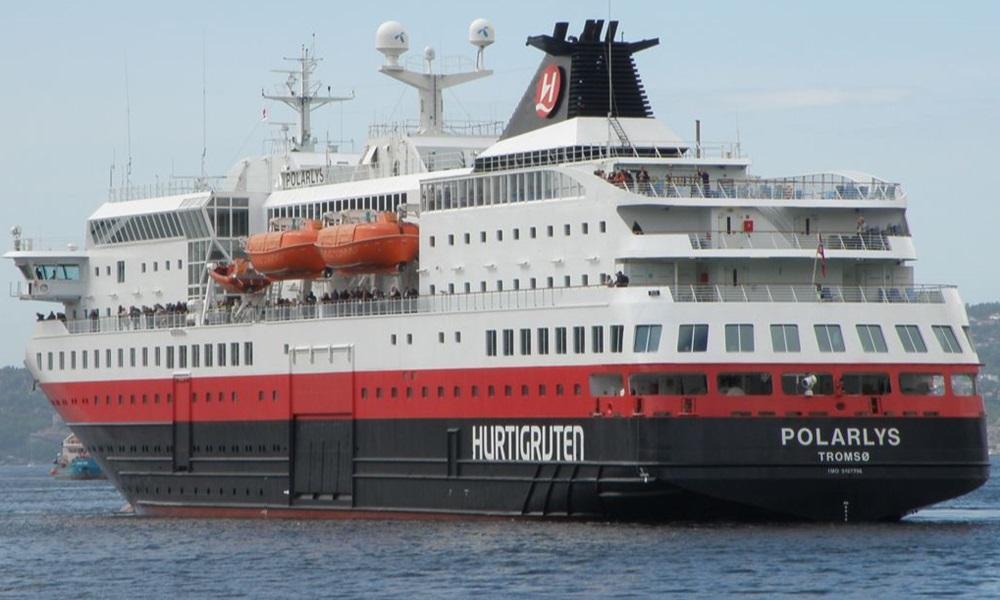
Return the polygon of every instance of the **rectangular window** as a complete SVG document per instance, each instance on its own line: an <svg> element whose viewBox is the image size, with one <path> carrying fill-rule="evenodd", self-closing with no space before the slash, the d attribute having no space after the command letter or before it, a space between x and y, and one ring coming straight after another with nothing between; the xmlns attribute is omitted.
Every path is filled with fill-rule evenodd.
<svg viewBox="0 0 1000 600"><path fill-rule="evenodd" d="M784 325L780 324L770 326L773 351L777 353L794 352L801 352L798 329L797 325L791 324Z"/></svg>
<svg viewBox="0 0 1000 600"><path fill-rule="evenodd" d="M819 325L814 325L814 329L818 345L820 352L826 353L835 352L845 352L845 347L840 326L835 324L821 324Z"/></svg>
<svg viewBox="0 0 1000 600"><path fill-rule="evenodd" d="M945 381L943 375L934 373L900 373L899 378L900 392L905 395L919 395L942 396L945 392Z"/></svg>
<svg viewBox="0 0 1000 600"><path fill-rule="evenodd" d="M635 328L635 334L633 351L638 353L643 352L657 352L662 330L662 325L637 325Z"/></svg>
<svg viewBox="0 0 1000 600"><path fill-rule="evenodd" d="M136 350L134 347L129 349L129 359L130 367L135 367L136 365Z"/></svg>
<svg viewBox="0 0 1000 600"><path fill-rule="evenodd" d="M567 329L564 327L557 327L555 330L555 338L556 354L567 354Z"/></svg>
<svg viewBox="0 0 1000 600"><path fill-rule="evenodd" d="M117 364L119 368L124 367L124 349L120 348L117 351ZM60 363L60 369L62 366Z"/></svg>
<svg viewBox="0 0 1000 600"><path fill-rule="evenodd" d="M148 347L143 347L141 351L141 356L142 364L143 368L148 366L148 360L149 356Z"/></svg>
<svg viewBox="0 0 1000 600"><path fill-rule="evenodd" d="M154 348L154 366L159 367L161 366L161 348L158 346Z"/></svg>
<svg viewBox="0 0 1000 600"><path fill-rule="evenodd" d="M932 329L942 348L945 353L961 353L962 349L952 327L945 325L933 325Z"/></svg>
<svg viewBox="0 0 1000 600"><path fill-rule="evenodd" d="M514 329L504 329L503 332L502 342L503 346L503 356L512 356L514 353Z"/></svg>
<svg viewBox="0 0 1000 600"><path fill-rule="evenodd" d="M910 353L927 353L927 348L920 331L918 325L896 325L895 328L905 352Z"/></svg>
<svg viewBox="0 0 1000 600"><path fill-rule="evenodd" d="M182 368L187 368L187 345L181 345L177 347L178 351L178 367L184 369Z"/></svg>
<svg viewBox="0 0 1000 600"><path fill-rule="evenodd" d="M240 366L240 346L238 342L234 342L230 344L230 362L231 366Z"/></svg>
<svg viewBox="0 0 1000 600"><path fill-rule="evenodd" d="M201 346L197 344L193 344L190 350L191 360L191 364L192 368L200 368L200 352Z"/></svg>
<svg viewBox="0 0 1000 600"><path fill-rule="evenodd" d="M537 349L539 354L545 355L549 353L549 332L548 328L537 328Z"/></svg>
<svg viewBox="0 0 1000 600"><path fill-rule="evenodd" d="M574 353L579 354L583 354L585 351L585 328L582 326L574 326L573 331Z"/></svg>
<svg viewBox="0 0 1000 600"><path fill-rule="evenodd" d="M951 374L951 383L952 393L956 396L973 396L977 394L976 376L973 374Z"/></svg>
<svg viewBox="0 0 1000 600"><path fill-rule="evenodd" d="M124 283L125 279L125 261L118 261L116 266L117 270L117 283Z"/></svg>
<svg viewBox="0 0 1000 600"><path fill-rule="evenodd" d="M772 391L772 379L770 373L762 372L750 372L748 373L719 373L717 380L719 394L730 396L757 395L770 395Z"/></svg>
<svg viewBox="0 0 1000 600"><path fill-rule="evenodd" d="M204 349L205 367L213 367L213 344L209 343L204 344Z"/></svg>
<svg viewBox="0 0 1000 600"><path fill-rule="evenodd" d="M623 352L624 326L622 325L610 325L610 334L611 346L610 351L613 353L619 353Z"/></svg>
<svg viewBox="0 0 1000 600"><path fill-rule="evenodd" d="M602 233L606 233L606 222L604 221L600 221L599 224L599 232Z"/></svg>
<svg viewBox="0 0 1000 600"><path fill-rule="evenodd" d="M725 326L726 352L753 352L754 348L753 325L749 324L728 324Z"/></svg>
<svg viewBox="0 0 1000 600"><path fill-rule="evenodd" d="M244 342L244 364L248 366L253 366L253 346L252 342Z"/></svg>
<svg viewBox="0 0 1000 600"><path fill-rule="evenodd" d="M703 352L707 351L708 332L708 324L684 324L679 326L679 330L677 348L677 352Z"/></svg>
<svg viewBox="0 0 1000 600"><path fill-rule="evenodd" d="M51 371L52 369L53 371L53 353L48 351L47 356L47 369ZM108 350L109 356L110 354L110 350Z"/></svg>
<svg viewBox="0 0 1000 600"><path fill-rule="evenodd" d="M166 346L166 368L170 369L174 368L174 346Z"/></svg>
<svg viewBox="0 0 1000 600"><path fill-rule="evenodd" d="M88 361L89 363L89 352L86 350L81 351L82 367L84 369L89 369Z"/></svg>
<svg viewBox="0 0 1000 600"><path fill-rule="evenodd" d="M598 326L592 326L592 332L591 336L592 344L592 352L597 353L604 353L604 330L603 326L596 325Z"/></svg>
<svg viewBox="0 0 1000 600"><path fill-rule="evenodd" d="M781 376L782 392L787 395L834 395L834 383L833 376L828 373L786 373ZM815 382L810 378L815 378Z"/></svg>
<svg viewBox="0 0 1000 600"><path fill-rule="evenodd" d="M890 378L886 373L846 373L841 378L843 391L845 394L854 395L879 395L891 393Z"/></svg>
<svg viewBox="0 0 1000 600"><path fill-rule="evenodd" d="M520 355L531 355L531 330L526 328L524 329L520 329Z"/></svg>
<svg viewBox="0 0 1000 600"><path fill-rule="evenodd" d="M486 330L486 356L497 356L497 334L496 330Z"/></svg>
<svg viewBox="0 0 1000 600"><path fill-rule="evenodd" d="M707 378L705 374L694 373L646 372L632 375L629 379L630 388L634 395L700 395L707 394ZM591 385L593 390L593 375Z"/></svg>
<svg viewBox="0 0 1000 600"><path fill-rule="evenodd" d="M226 343L217 343L217 352L218 366L223 367L227 365L226 356Z"/></svg>
<svg viewBox="0 0 1000 600"><path fill-rule="evenodd" d="M880 326L869 324L858 324L856 327L864 352L869 353L877 352L878 353L886 353L888 349Z"/></svg>
<svg viewBox="0 0 1000 600"><path fill-rule="evenodd" d="M70 354L70 369L75 370L76 368L76 351L71 351Z"/></svg>

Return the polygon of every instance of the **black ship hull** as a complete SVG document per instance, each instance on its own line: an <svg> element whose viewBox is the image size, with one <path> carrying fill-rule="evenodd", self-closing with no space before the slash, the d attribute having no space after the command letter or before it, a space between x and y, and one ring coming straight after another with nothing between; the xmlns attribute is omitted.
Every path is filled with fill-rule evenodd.
<svg viewBox="0 0 1000 600"><path fill-rule="evenodd" d="M317 517L327 518L471 516L663 521L721 519L746 520L895 521L920 508L970 492L987 481L989 469L984 418L603 418L590 419L530 420L442 419L361 420L297 419L290 421L153 424L93 424L75 428L137 512L157 515Z"/></svg>

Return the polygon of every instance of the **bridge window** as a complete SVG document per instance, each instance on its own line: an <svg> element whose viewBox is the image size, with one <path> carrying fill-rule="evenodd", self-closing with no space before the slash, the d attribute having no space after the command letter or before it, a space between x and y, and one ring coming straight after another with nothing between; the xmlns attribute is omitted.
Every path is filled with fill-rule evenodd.
<svg viewBox="0 0 1000 600"><path fill-rule="evenodd" d="M877 352L878 353L886 353L888 350L880 325L872 325L858 324L856 327L864 352L869 353Z"/></svg>
<svg viewBox="0 0 1000 600"><path fill-rule="evenodd" d="M815 333L820 352L828 353L831 352L845 352L845 347L840 326L836 324L821 324L814 326Z"/></svg>
<svg viewBox="0 0 1000 600"><path fill-rule="evenodd" d="M973 396L977 394L976 376L973 374L951 374L951 383L952 393L956 396Z"/></svg>
<svg viewBox="0 0 1000 600"><path fill-rule="evenodd" d="M923 395L940 396L945 394L945 381L943 375L934 373L901 373L899 377L900 393L907 395Z"/></svg>
<svg viewBox="0 0 1000 600"><path fill-rule="evenodd" d="M657 352L662 330L662 325L636 325L635 332L633 351L638 353L649 352Z"/></svg>
<svg viewBox="0 0 1000 600"><path fill-rule="evenodd" d="M843 391L845 394L854 395L879 395L891 393L890 377L884 373L846 373L841 377Z"/></svg>
<svg viewBox="0 0 1000 600"><path fill-rule="evenodd" d="M945 325L933 325L932 329L942 348L945 353L961 353L962 349L952 327Z"/></svg>
<svg viewBox="0 0 1000 600"><path fill-rule="evenodd" d="M726 348L726 352L754 352L753 324L728 324L725 326Z"/></svg>
<svg viewBox="0 0 1000 600"><path fill-rule="evenodd" d="M679 331L677 349L678 352L703 352L707 351L708 334L708 324L684 324L679 326Z"/></svg>
<svg viewBox="0 0 1000 600"><path fill-rule="evenodd" d="M629 387L634 395L702 395L708 393L707 379L706 374L694 373L646 372L632 375L629 380Z"/></svg>
<svg viewBox="0 0 1000 600"><path fill-rule="evenodd" d="M772 378L769 372L749 372L747 373L722 373L718 375L717 380L718 389L720 394L730 396L757 395L770 395L772 391Z"/></svg>
<svg viewBox="0 0 1000 600"><path fill-rule="evenodd" d="M801 352L798 329L797 325L791 324L785 325L779 324L770 326L773 352Z"/></svg>
<svg viewBox="0 0 1000 600"><path fill-rule="evenodd" d="M802 382L808 377L815 377L816 381L812 386L812 395L834 395L834 380L832 375L828 373L786 373L781 375L781 382L782 392L787 395L804 395L808 386Z"/></svg>

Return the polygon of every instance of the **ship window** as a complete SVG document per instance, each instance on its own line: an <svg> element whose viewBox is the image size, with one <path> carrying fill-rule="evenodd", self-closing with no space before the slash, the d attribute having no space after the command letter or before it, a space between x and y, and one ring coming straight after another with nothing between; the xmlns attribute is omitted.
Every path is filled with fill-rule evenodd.
<svg viewBox="0 0 1000 600"><path fill-rule="evenodd" d="M800 343L797 325L791 324L777 324L770 326L772 345L773 351L778 353L789 352L801 352Z"/></svg>
<svg viewBox="0 0 1000 600"><path fill-rule="evenodd" d="M421 389L420 394L422 398L427 398L429 394L428 386L422 386Z"/></svg>
<svg viewBox="0 0 1000 600"><path fill-rule="evenodd" d="M546 395L546 391L547 389L545 384L539 384L538 389L538 394L540 397Z"/></svg>
<svg viewBox="0 0 1000 600"><path fill-rule="evenodd" d="M520 239L519 228L514 228L512 231L512 235L514 240L518 240Z"/></svg>
<svg viewBox="0 0 1000 600"><path fill-rule="evenodd" d="M727 324L725 327L726 352L754 352L754 346L753 325L749 324Z"/></svg>
<svg viewBox="0 0 1000 600"><path fill-rule="evenodd" d="M564 287L571 287L572 283L571 282L571 276L567 275L565 276L564 277Z"/></svg>
<svg viewBox="0 0 1000 600"><path fill-rule="evenodd" d="M970 326L962 326L963 331L967 342L972 352L977 352L971 331Z"/></svg>
<svg viewBox="0 0 1000 600"><path fill-rule="evenodd" d="M622 325L610 325L610 334L611 344L610 351L613 353L619 353L623 352L624 326Z"/></svg>
<svg viewBox="0 0 1000 600"><path fill-rule="evenodd" d="M134 347L129 349L129 366L131 367L135 367L136 365L136 347L135 349Z"/></svg>
<svg viewBox="0 0 1000 600"><path fill-rule="evenodd" d="M606 231L606 222L604 221L600 221L599 224L599 232L601 233L605 233Z"/></svg>
<svg viewBox="0 0 1000 600"><path fill-rule="evenodd" d="M436 294L436 286L433 284L432 283L429 287L429 294L432 296Z"/></svg>
<svg viewBox="0 0 1000 600"><path fill-rule="evenodd" d="M548 225L546 229L547 229L547 236L549 237L553 237L554 235L554 228L552 225Z"/></svg>
<svg viewBox="0 0 1000 600"><path fill-rule="evenodd" d="M390 397L394 399L398 397L398 389L395 385L390 388Z"/></svg>
<svg viewBox="0 0 1000 600"><path fill-rule="evenodd" d="M178 357L178 367L183 369L187 367L187 345L181 345L177 347Z"/></svg>
<svg viewBox="0 0 1000 600"><path fill-rule="evenodd" d="M380 387L376 387L375 390L375 398L377 399L381 399L382 395L382 388Z"/></svg>
<svg viewBox="0 0 1000 600"><path fill-rule="evenodd" d="M76 368L76 351L71 351L70 354L70 369L75 370Z"/></svg>
<svg viewBox="0 0 1000 600"><path fill-rule="evenodd" d="M864 352L869 353L877 352L884 353L888 351L886 343L880 325L858 324L856 327Z"/></svg>
<svg viewBox="0 0 1000 600"><path fill-rule="evenodd" d="M450 294L454 294L455 292L455 290L454 283L449 283L448 286L448 293Z"/></svg>
<svg viewBox="0 0 1000 600"><path fill-rule="evenodd" d="M514 291L515 290L519 290L520 288L519 278L514 278L512 282Z"/></svg>
<svg viewBox="0 0 1000 600"><path fill-rule="evenodd" d="M225 343L217 343L217 350L218 366L223 367L227 365L226 356L226 347Z"/></svg>
<svg viewBox="0 0 1000 600"><path fill-rule="evenodd" d="M588 286L589 284L589 276L588 274L585 274L581 275L581 285L584 286Z"/></svg>
<svg viewBox="0 0 1000 600"><path fill-rule="evenodd" d="M239 343L234 342L230 344L230 361L232 366L240 366L240 348Z"/></svg>
<svg viewBox="0 0 1000 600"><path fill-rule="evenodd" d="M514 354L514 334L513 329L504 329L502 341L503 345L503 356L510 356Z"/></svg>
<svg viewBox="0 0 1000 600"><path fill-rule="evenodd" d="M782 392L787 395L805 395L806 389L802 381L807 377L814 376L816 381L812 388L813 395L834 395L834 387L833 376L828 373L784 373L781 377Z"/></svg>
<svg viewBox="0 0 1000 600"><path fill-rule="evenodd" d="M248 366L253 366L253 347L252 342L244 342L244 364Z"/></svg>
<svg viewBox="0 0 1000 600"><path fill-rule="evenodd" d="M537 348L538 354L545 355L549 354L549 332L548 328L537 328Z"/></svg>
<svg viewBox="0 0 1000 600"><path fill-rule="evenodd" d="M445 336L444 332L438 332L438 337L439 343L443 344L445 341Z"/></svg>
<svg viewBox="0 0 1000 600"><path fill-rule="evenodd" d="M142 363L141 363L143 367L147 367L148 365L148 357L149 359L148 347L143 347L141 351Z"/></svg>
<svg viewBox="0 0 1000 600"><path fill-rule="evenodd" d="M100 367L100 352L98 349L94 349L96 350L93 350L93 365L95 369L101 368Z"/></svg>
<svg viewBox="0 0 1000 600"><path fill-rule="evenodd" d="M566 236L570 236L571 234L571 225L569 224L565 224L564 227L564 235Z"/></svg>
<svg viewBox="0 0 1000 600"><path fill-rule="evenodd" d="M443 398L445 394L445 390L444 386L443 386L438 385L436 390L438 399L439 398Z"/></svg>
<svg viewBox="0 0 1000 600"><path fill-rule="evenodd" d="M956 396L973 396L977 394L976 376L972 374L959 373L961 374L951 374L951 383L952 393Z"/></svg>
<svg viewBox="0 0 1000 600"><path fill-rule="evenodd" d="M42 359L42 353L38 352L37 354L36 352L36 365L38 369L42 369L43 368Z"/></svg>
<svg viewBox="0 0 1000 600"><path fill-rule="evenodd" d="M213 367L213 344L209 343L204 344L204 349L205 367Z"/></svg>
<svg viewBox="0 0 1000 600"><path fill-rule="evenodd" d="M487 284L485 281L481 281L480 284L480 292L486 292L487 290Z"/></svg>
<svg viewBox="0 0 1000 600"><path fill-rule="evenodd" d="M890 377L884 373L845 373L841 378L843 393L851 395L876 395L887 394L891 392Z"/></svg>
<svg viewBox="0 0 1000 600"><path fill-rule="evenodd" d="M478 385L472 385L471 387L471 391L470 393L471 397L478 397L479 395L479 389ZM456 390L458 389L457 387Z"/></svg>
<svg viewBox="0 0 1000 600"><path fill-rule="evenodd" d="M537 236L537 231L536 227L532 226L529 230L529 237L534 240Z"/></svg>
<svg viewBox="0 0 1000 600"><path fill-rule="evenodd" d="M503 241L503 232L501 229L497 229L499 230L496 230L496 237L497 241Z"/></svg>
<svg viewBox="0 0 1000 600"><path fill-rule="evenodd" d="M962 350L952 327L945 325L933 325L932 329L942 348L945 353L961 353Z"/></svg>
<svg viewBox="0 0 1000 600"><path fill-rule="evenodd" d="M166 346L166 368L170 369L174 368L174 346Z"/></svg>
<svg viewBox="0 0 1000 600"><path fill-rule="evenodd" d="M461 332L459 331L455 331L454 334L454 341L457 343L461 343Z"/></svg>
<svg viewBox="0 0 1000 600"><path fill-rule="evenodd" d="M496 283L496 290L498 291L502 291L503 289L503 281L501 280L497 280Z"/></svg>
<svg viewBox="0 0 1000 600"><path fill-rule="evenodd" d="M485 243L486 241L486 233L485 231L481 231L480 234L480 241L481 243Z"/></svg>
<svg viewBox="0 0 1000 600"><path fill-rule="evenodd" d="M124 368L124 349L118 347L117 352L117 364L119 368ZM61 369L61 364L60 367Z"/></svg>
<svg viewBox="0 0 1000 600"><path fill-rule="evenodd" d="M106 275L109 276L111 275L111 268L109 264L107 267L106 265Z"/></svg>
<svg viewBox="0 0 1000 600"><path fill-rule="evenodd" d="M125 261L117 261L117 282L122 284L125 280Z"/></svg>
<svg viewBox="0 0 1000 600"><path fill-rule="evenodd" d="M531 355L531 330L526 328L520 330L520 355Z"/></svg>
<svg viewBox="0 0 1000 600"><path fill-rule="evenodd" d="M633 395L700 395L707 394L707 378L705 374L695 373L646 372L631 375L629 379L629 387Z"/></svg>
<svg viewBox="0 0 1000 600"><path fill-rule="evenodd" d="M657 352L662 330L662 325L636 325L633 351L638 353L645 352Z"/></svg>
<svg viewBox="0 0 1000 600"><path fill-rule="evenodd" d="M448 242L449 246L454 246L454 234L448 234Z"/></svg>
<svg viewBox="0 0 1000 600"><path fill-rule="evenodd" d="M430 247L435 247L435 235L434 237L433 235L429 237L429 243Z"/></svg>
<svg viewBox="0 0 1000 600"><path fill-rule="evenodd" d="M105 362L106 368L112 368L112 350L109 348L105 350ZM50 360L50 369L51 367L51 358Z"/></svg>
<svg viewBox="0 0 1000 600"><path fill-rule="evenodd" d="M557 327L555 330L555 338L556 354L567 354L567 329L564 327Z"/></svg>
<svg viewBox="0 0 1000 600"><path fill-rule="evenodd" d="M554 278L550 276L546 279L547 285L548 288L553 288L554 286Z"/></svg>
<svg viewBox="0 0 1000 600"><path fill-rule="evenodd" d="M899 378L900 392L905 395L921 395L942 396L945 392L944 376L936 373L900 373Z"/></svg>
<svg viewBox="0 0 1000 600"><path fill-rule="evenodd" d="M564 388L563 384L556 384L555 391L556 396L560 396L564 395Z"/></svg>
<svg viewBox="0 0 1000 600"><path fill-rule="evenodd" d="M592 343L592 352L597 353L604 353L604 330L603 326L598 325L596 326L592 326L592 333L591 337Z"/></svg>
<svg viewBox="0 0 1000 600"><path fill-rule="evenodd" d="M146 273L147 271L147 264L144 262L142 262L141 265L141 271L142 273Z"/></svg>
<svg viewBox="0 0 1000 600"><path fill-rule="evenodd" d="M573 326L573 343L574 353L581 354L585 352L585 328L582 326Z"/></svg>
<svg viewBox="0 0 1000 600"><path fill-rule="evenodd" d="M192 344L190 349L191 363L192 368L196 368L200 367L200 345L196 344Z"/></svg>
<svg viewBox="0 0 1000 600"><path fill-rule="evenodd" d="M826 353L833 352L845 352L845 346L840 327L838 324L819 324L814 326L814 330L820 352Z"/></svg>
<svg viewBox="0 0 1000 600"><path fill-rule="evenodd" d="M529 280L529 285L530 289L536 289L537 285L537 282L535 277L531 277Z"/></svg>
<svg viewBox="0 0 1000 600"><path fill-rule="evenodd" d="M720 373L717 378L718 390L720 394L731 396L754 395L770 395L772 391L772 379L770 374L765 372L750 372L746 373Z"/></svg>
<svg viewBox="0 0 1000 600"><path fill-rule="evenodd" d="M154 261L153 264L153 270L154 272L158 272L158 261ZM165 262L165 269L169 271L169 266L170 264L169 259L163 262Z"/></svg>
<svg viewBox="0 0 1000 600"><path fill-rule="evenodd" d="M407 333L406 337L406 341L408 345L412 345L413 341L413 334L411 333Z"/></svg>
<svg viewBox="0 0 1000 600"><path fill-rule="evenodd" d="M391 345L396 345L397 343L397 335L395 334L391 334L390 337L390 341Z"/></svg>
<svg viewBox="0 0 1000 600"><path fill-rule="evenodd" d="M497 334L496 330L486 330L486 356L497 356Z"/></svg>
<svg viewBox="0 0 1000 600"><path fill-rule="evenodd" d="M526 384L522 384L521 386L520 393L522 397L527 397L530 393L530 389L528 385Z"/></svg>
<svg viewBox="0 0 1000 600"><path fill-rule="evenodd" d="M471 237L469 233L467 232L465 233L464 234L464 243L467 245L469 245L471 240Z"/></svg>
<svg viewBox="0 0 1000 600"><path fill-rule="evenodd" d="M100 269L99 267L95 267L94 270L95 277L99 277ZM25 276L29 278L31 278L26 275Z"/></svg>
<svg viewBox="0 0 1000 600"><path fill-rule="evenodd" d="M707 351L708 332L708 324L686 324L679 326L679 330L677 348L677 352L703 352Z"/></svg>

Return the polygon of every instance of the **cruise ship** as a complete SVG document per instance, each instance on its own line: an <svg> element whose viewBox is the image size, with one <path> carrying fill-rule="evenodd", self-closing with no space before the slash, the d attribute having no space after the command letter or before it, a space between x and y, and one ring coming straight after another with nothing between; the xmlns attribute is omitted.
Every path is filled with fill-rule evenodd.
<svg viewBox="0 0 1000 600"><path fill-rule="evenodd" d="M83 244L50 248L15 229L9 257L24 276L15 294L56 305L36 323L24 360L48 399L138 514L162 516L332 518L478 517L621 520L720 519L890 521L978 488L989 478L984 406L976 387L979 365L963 303L954 286L914 282L915 248L906 219L907 195L899 184L853 170L767 178L754 175L740 145L684 140L654 116L637 66L643 55L661 52L656 38L625 42L615 21L592 20L526 38L541 60L507 123L455 122L444 119L443 89L489 77L484 51L496 40L492 24L480 18L468 30L477 58L441 71L432 48L408 63L409 34L399 22L385 22L375 34L383 74L419 92L419 122L372 126L364 150L354 155L314 139L309 114L324 103L344 101L316 81L317 57L304 47L279 91L264 95L297 111L299 127L261 155L240 160L223 179L114 190L87 220Z"/></svg>

